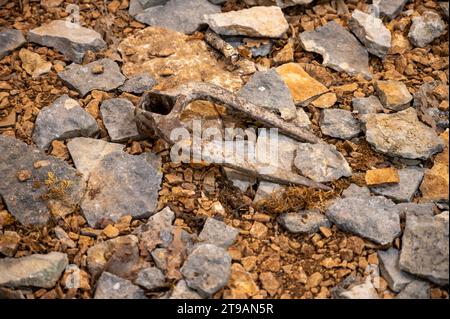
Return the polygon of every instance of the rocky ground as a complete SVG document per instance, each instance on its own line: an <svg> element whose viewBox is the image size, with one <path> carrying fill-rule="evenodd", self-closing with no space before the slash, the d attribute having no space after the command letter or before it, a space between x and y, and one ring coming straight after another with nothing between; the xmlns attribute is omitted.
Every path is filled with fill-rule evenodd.
<svg viewBox="0 0 450 319"><path fill-rule="evenodd" d="M448 2L409 0L276 0L78 0L0 0L0 298L272 298L295 299L326 298L448 298L449 270L449 177L448 114L449 96ZM144 92L171 92L198 81L212 83L246 100L258 112L243 114L220 103L193 101L178 116L179 123L190 129L195 118L205 127L261 127L268 120L255 118L257 114L267 114L288 137L282 135L275 174L261 174L261 163L181 164L170 162L165 120L157 120L157 132L144 130L134 110L146 99ZM260 134L256 144L268 143Z"/></svg>

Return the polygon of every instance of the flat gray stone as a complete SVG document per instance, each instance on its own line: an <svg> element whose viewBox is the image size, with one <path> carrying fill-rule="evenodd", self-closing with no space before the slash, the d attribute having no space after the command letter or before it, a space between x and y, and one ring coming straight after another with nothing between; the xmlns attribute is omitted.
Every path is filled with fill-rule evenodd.
<svg viewBox="0 0 450 319"><path fill-rule="evenodd" d="M424 114L421 118L425 123L431 126L435 125L439 128L443 130L449 127L449 110L440 109L439 106L442 100L448 100L449 86L441 81L431 81L425 83L420 86L418 90L414 93L413 98L414 96L413 107L418 110ZM443 88L447 92L447 96L442 96L435 94L435 92L441 90Z"/></svg>
<svg viewBox="0 0 450 319"><path fill-rule="evenodd" d="M408 37L412 44L417 47L424 47L439 37L444 33L446 27L446 23L441 19L440 15L434 12L430 11L425 11L421 16L412 18L412 24L408 33Z"/></svg>
<svg viewBox="0 0 450 319"><path fill-rule="evenodd" d="M149 90L154 86L156 85L156 81L153 77L148 74L142 74L135 76L126 80L124 84L118 88L120 91L125 92L136 94L141 94L148 90Z"/></svg>
<svg viewBox="0 0 450 319"><path fill-rule="evenodd" d="M279 192L283 192L285 190L286 186L275 183L273 183L265 181L260 181L257 191L254 198L253 203L257 203L259 201L263 199L270 199L271 195Z"/></svg>
<svg viewBox="0 0 450 319"><path fill-rule="evenodd" d="M134 281L135 284L140 286L148 290L153 290L165 287L167 285L164 274L158 268L154 267L148 267L150 268L145 268L139 271L135 280Z"/></svg>
<svg viewBox="0 0 450 319"><path fill-rule="evenodd" d="M164 209L157 213L153 215L148 219L147 223L137 230L136 233L144 243L144 247L146 241L154 241L155 237L159 239L159 245L166 248L169 247L172 242L173 238L172 231L172 225L175 219L175 214L169 207L165 207Z"/></svg>
<svg viewBox="0 0 450 319"><path fill-rule="evenodd" d="M391 45L391 33L384 25L381 19L368 14L356 9L352 12L352 17L349 23L349 26L351 30L356 36L365 46L367 48L368 52L383 59L387 54Z"/></svg>
<svg viewBox="0 0 450 319"><path fill-rule="evenodd" d="M195 290L189 288L187 285L185 280L179 280L173 289L169 299L203 299L203 297L198 294Z"/></svg>
<svg viewBox="0 0 450 319"><path fill-rule="evenodd" d="M62 72L58 73L58 77L70 88L75 90L83 97L93 90L111 91L124 84L126 78L123 76L117 63L109 59L105 58L85 65L71 64ZM94 73L96 68L101 68L102 67L104 72L96 74Z"/></svg>
<svg viewBox="0 0 450 319"><path fill-rule="evenodd" d="M112 142L125 142L131 139L138 138L140 135L138 131L134 113L135 109L134 105L128 100L121 98L115 98L103 101L100 107L100 110L103 121Z"/></svg>
<svg viewBox="0 0 450 319"><path fill-rule="evenodd" d="M295 167L301 172L301 174L317 182L328 182L336 180L342 177L348 177L352 176L352 171L349 165L341 153L336 148L334 145L322 143L315 144L303 143L299 143L294 163Z"/></svg>
<svg viewBox="0 0 450 319"><path fill-rule="evenodd" d="M384 108L377 96L371 96L363 98L356 98L352 99L352 103L353 111L360 115L375 113L379 113L383 112Z"/></svg>
<svg viewBox="0 0 450 319"><path fill-rule="evenodd" d="M401 218L404 218L411 214L418 215L422 215L433 216L434 214L434 207L435 207L434 203L423 203L419 204L415 203L399 203L401 204L397 204L397 209Z"/></svg>
<svg viewBox="0 0 450 319"><path fill-rule="evenodd" d="M381 274L388 284L390 289L395 292L399 292L405 288L408 284L414 280L412 276L402 271L399 266L399 252L396 248L391 248L385 251L379 250L378 252L378 256L380 271Z"/></svg>
<svg viewBox="0 0 450 319"><path fill-rule="evenodd" d="M68 258L65 253L55 252L51 252L47 254L34 254L29 256L17 258L6 258L0 259L0 286L13 287L28 287L53 288L56 284L65 268L68 264Z"/></svg>
<svg viewBox="0 0 450 319"><path fill-rule="evenodd" d="M369 197L349 197L336 200L326 211L326 216L342 230L355 234L381 245L386 245L391 244L393 240L401 234L400 223L400 219L394 203L392 201L381 196L371 196Z"/></svg>
<svg viewBox="0 0 450 319"><path fill-rule="evenodd" d="M143 290L137 286L131 283L129 280L123 279L113 274L107 272L103 272L97 282L97 286L95 292L94 299L146 299L145 295Z"/></svg>
<svg viewBox="0 0 450 319"><path fill-rule="evenodd" d="M51 105L41 109L36 119L35 125L32 137L34 143L42 149L48 149L54 140L64 140L70 138L82 136L89 137L96 135L100 129L95 119L87 112L82 108L76 100L72 99L67 95L63 95L52 103Z"/></svg>
<svg viewBox="0 0 450 319"><path fill-rule="evenodd" d="M205 297L210 297L226 285L231 275L231 257L225 249L209 244L204 244L196 247L187 258L181 270L182 273L187 284L190 288L194 289L200 294Z"/></svg>
<svg viewBox="0 0 450 319"><path fill-rule="evenodd" d="M244 192L252 185L256 184L256 178L254 177L243 174L233 169L228 168L224 168L227 178L234 184L232 185L238 188L243 192Z"/></svg>
<svg viewBox="0 0 450 319"><path fill-rule="evenodd" d="M103 157L95 170L91 173L87 187L87 195L82 199L81 208L89 224L93 227L105 220L117 221L120 217L130 215L134 217L143 217L148 216L155 211L157 207L158 197L162 176L159 165L151 166L144 156L135 156L122 152L113 152Z"/></svg>
<svg viewBox="0 0 450 319"><path fill-rule="evenodd" d="M379 152L392 156L396 156L411 159L428 159L431 155L443 150L444 143L437 135L433 129L419 121L416 111L412 108L407 109L393 114L369 114L365 120L366 132L366 140Z"/></svg>
<svg viewBox="0 0 450 319"><path fill-rule="evenodd" d="M88 50L95 52L101 50L107 46L101 35L96 31L83 27L77 23L71 23L65 20L54 20L54 21L31 30L27 33L27 40L36 43L40 45L54 48L63 54L70 60L76 63L81 63L85 54Z"/></svg>
<svg viewBox="0 0 450 319"><path fill-rule="evenodd" d="M396 299L430 299L431 295L431 293L430 288L431 288L430 284L424 281L414 280L405 287L395 298Z"/></svg>
<svg viewBox="0 0 450 319"><path fill-rule="evenodd" d="M398 184L370 187L371 192L375 194L384 196L389 198L396 202L407 202L411 201L413 197L416 193L422 181L424 174L423 169L411 167L398 170L400 181Z"/></svg>
<svg viewBox="0 0 450 319"><path fill-rule="evenodd" d="M320 128L323 134L333 137L347 140L357 136L361 131L360 125L358 121L354 118L351 112L346 110L340 109L323 109L321 113L320 124Z"/></svg>
<svg viewBox="0 0 450 319"><path fill-rule="evenodd" d="M198 237L197 242L204 244L212 244L226 249L234 243L240 231L233 227L229 226L224 223L213 218L208 218L205 223L203 228Z"/></svg>
<svg viewBox="0 0 450 319"><path fill-rule="evenodd" d="M369 57L367 51L354 36L343 27L338 24L333 20L324 26L320 27L313 31L305 31L300 34L300 42L306 51L314 52L323 56L323 65L327 66L335 70L346 72L352 75L362 74L365 78L370 79L372 78L369 68Z"/></svg>
<svg viewBox="0 0 450 319"><path fill-rule="evenodd" d="M83 176L87 180L93 170L95 170L102 158L111 153L122 151L125 145L114 143L110 143L102 140L82 137L78 137L70 140L67 144L67 147L76 168Z"/></svg>
<svg viewBox="0 0 450 319"><path fill-rule="evenodd" d="M293 120L296 116L296 107L288 87L275 69L271 69L267 71L256 72L239 92L239 96L244 98L256 105L261 106L281 114L281 117L286 120Z"/></svg>
<svg viewBox="0 0 450 319"><path fill-rule="evenodd" d="M74 211L82 198L85 188L85 184L75 169L62 160L52 156L47 155L36 147L30 146L13 137L0 136L0 194L9 212L21 223L25 225L44 225L49 221L52 209L57 214L64 216ZM16 175L22 171L27 171L31 174L30 178L21 182Z"/></svg>
<svg viewBox="0 0 450 319"><path fill-rule="evenodd" d="M281 215L277 219L279 223L291 233L310 234L318 232L320 227L331 227L331 224L325 215L324 215L317 210L311 210L307 211L303 211L296 213L285 213Z"/></svg>
<svg viewBox="0 0 450 319"><path fill-rule="evenodd" d="M368 187L364 186L361 187L357 185L352 183L347 189L343 191L342 196L343 197L363 197L370 196L370 191Z"/></svg>
<svg viewBox="0 0 450 319"><path fill-rule="evenodd" d="M404 6L409 0L373 0L373 5L375 9L379 16L384 16L393 19L403 10Z"/></svg>
<svg viewBox="0 0 450 319"><path fill-rule="evenodd" d="M402 247L399 264L401 269L417 276L428 280L439 285L449 285L449 223L447 214L447 218L443 218L438 215L436 217L424 215L417 216L413 214L408 214L406 220L406 226L402 240Z"/></svg>
<svg viewBox="0 0 450 319"><path fill-rule="evenodd" d="M135 15L135 19L140 22L145 24L174 30L180 32L189 34L193 33L199 29L199 27L205 23L204 15L218 13L221 11L221 7L213 4L206 0L192 0L188 1L182 0L170 0L163 5L149 7L142 12Z"/></svg>
<svg viewBox="0 0 450 319"><path fill-rule="evenodd" d="M26 41L21 31L19 30L7 28L2 28L0 31L0 60L11 53L13 51L20 47L26 43Z"/></svg>

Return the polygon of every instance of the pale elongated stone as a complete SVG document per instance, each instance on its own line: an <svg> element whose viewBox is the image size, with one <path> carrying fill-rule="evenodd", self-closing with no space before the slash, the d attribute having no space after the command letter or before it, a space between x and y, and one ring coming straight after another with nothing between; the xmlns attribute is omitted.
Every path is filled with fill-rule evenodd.
<svg viewBox="0 0 450 319"><path fill-rule="evenodd" d="M413 45L417 47L424 47L435 39L439 37L444 33L446 25L437 12L427 11L421 16L412 18L412 24L409 31L408 36Z"/></svg>
<svg viewBox="0 0 450 319"><path fill-rule="evenodd" d="M145 295L143 290L129 281L121 278L108 272L103 272L99 279L97 283L97 287L95 292L94 299L146 299Z"/></svg>

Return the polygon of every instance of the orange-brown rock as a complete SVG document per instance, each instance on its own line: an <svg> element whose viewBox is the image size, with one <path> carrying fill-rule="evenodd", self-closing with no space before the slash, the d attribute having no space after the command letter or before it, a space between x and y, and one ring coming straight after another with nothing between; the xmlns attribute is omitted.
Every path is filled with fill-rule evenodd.
<svg viewBox="0 0 450 319"><path fill-rule="evenodd" d="M366 183L368 186L383 185L396 184L400 182L400 178L397 169L396 169L392 167L388 167L390 168L385 168L368 170L366 173L365 178Z"/></svg>

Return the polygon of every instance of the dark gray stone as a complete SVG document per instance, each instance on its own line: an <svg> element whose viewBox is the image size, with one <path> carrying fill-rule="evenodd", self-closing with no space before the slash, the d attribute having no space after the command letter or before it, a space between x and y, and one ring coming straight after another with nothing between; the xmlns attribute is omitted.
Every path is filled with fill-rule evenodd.
<svg viewBox="0 0 450 319"><path fill-rule="evenodd" d="M165 287L167 285L164 274L158 268L154 267L148 267L150 268L145 268L139 271L135 280L134 279L134 283L148 290L153 290Z"/></svg>
<svg viewBox="0 0 450 319"><path fill-rule="evenodd" d="M21 31L19 30L7 28L4 28L0 29L0 61L4 57L8 55L13 51L20 47L26 43L26 41Z"/></svg>
<svg viewBox="0 0 450 319"><path fill-rule="evenodd" d="M106 100L101 104L100 110L103 121L112 142L125 142L131 139L139 138L140 135L138 131L134 113L135 109L134 105L128 100L121 98L116 98L112 99Z"/></svg>
<svg viewBox="0 0 450 319"><path fill-rule="evenodd" d="M320 227L331 227L331 224L324 214L317 210L310 210L308 211L302 211L298 213L285 213L281 215L277 219L279 223L291 233L310 234L318 232Z"/></svg>
<svg viewBox="0 0 450 319"><path fill-rule="evenodd" d="M352 101L353 111L360 115L368 114L373 113L380 113L384 110L383 106L377 96L371 96L363 98L354 98Z"/></svg>
<svg viewBox="0 0 450 319"><path fill-rule="evenodd" d="M79 136L90 137L96 135L99 131L99 127L95 119L79 105L79 103L75 100L64 94L49 106L41 109L36 119L35 125L32 138L35 144L43 149L48 149L54 140L62 140Z"/></svg>
<svg viewBox="0 0 450 319"><path fill-rule="evenodd" d="M70 88L75 90L83 97L93 90L111 91L119 87L124 83L126 78L123 76L117 63L109 59L102 59L85 65L71 64L62 72L58 73L58 77ZM95 74L95 69L103 67L103 72Z"/></svg>
<svg viewBox="0 0 450 319"><path fill-rule="evenodd" d="M385 251L379 250L378 253L378 257L381 275L385 279L388 284L390 289L395 292L399 292L405 288L410 282L414 280L412 276L402 271L399 266L399 252L396 248L391 248Z"/></svg>
<svg viewBox="0 0 450 319"><path fill-rule="evenodd" d="M34 254L29 256L17 258L6 258L0 259L0 286L13 287L30 286L44 288L53 288L56 284L65 268L68 264L68 258L66 254L58 252L51 252L47 254Z"/></svg>
<svg viewBox="0 0 450 319"><path fill-rule="evenodd" d="M366 50L354 36L343 27L334 21L332 21L323 26L318 28L314 31L305 31L300 34L300 41L305 50L318 53L323 56L323 65L327 66L335 70L346 72L352 75L362 74L365 78L370 79L372 78L369 68L369 56Z"/></svg>
<svg viewBox="0 0 450 319"><path fill-rule="evenodd" d="M63 216L74 211L82 198L85 188L85 184L75 169L71 167L65 162L52 156L48 156L44 152L17 139L0 135L0 194L9 212L21 223L27 225L44 225L49 221L52 209L56 213ZM31 178L21 182L16 175L23 170L31 172Z"/></svg>
<svg viewBox="0 0 450 319"><path fill-rule="evenodd" d="M393 19L403 10L404 6L409 0L373 0L373 5L377 14L381 16L384 16Z"/></svg>
<svg viewBox="0 0 450 319"><path fill-rule="evenodd" d="M354 118L351 112L346 110L340 109L323 109L321 114L320 123L320 128L323 134L333 137L347 140L357 136L361 131L360 125L358 121Z"/></svg>
<svg viewBox="0 0 450 319"><path fill-rule="evenodd" d="M421 16L412 18L412 24L408 33L408 37L413 45L417 47L424 47L443 34L446 28L446 24L437 13L430 11L425 11Z"/></svg>
<svg viewBox="0 0 450 319"><path fill-rule="evenodd" d="M156 81L153 77L148 74L141 74L126 80L124 84L118 88L120 91L125 92L136 94L141 94L148 90L150 90L152 87L156 85Z"/></svg>
<svg viewBox="0 0 450 319"><path fill-rule="evenodd" d="M198 242L205 244L212 244L226 249L234 243L239 232L238 230L224 223L213 218L208 218L205 223L203 228L198 237Z"/></svg>
<svg viewBox="0 0 450 319"><path fill-rule="evenodd" d="M182 273L188 286L198 292L205 297L210 297L215 293L226 285L231 275L231 258L225 249L209 244L204 244L196 247L188 257L181 269L181 273Z"/></svg>
<svg viewBox="0 0 450 319"><path fill-rule="evenodd" d="M129 280L123 279L113 274L107 272L103 272L97 282L97 286L95 292L94 299L146 299L145 295L143 290L137 286L131 283Z"/></svg>
<svg viewBox="0 0 450 319"><path fill-rule="evenodd" d="M414 280L405 287L395 298L396 299L430 299L431 293L430 289L431 287L429 283L423 281L415 280Z"/></svg>
<svg viewBox="0 0 450 319"><path fill-rule="evenodd" d="M391 244L393 240L401 234L400 223L400 219L394 203L392 201L381 196L371 196L369 197L349 197L336 200L326 211L326 216L342 230L355 234L381 245L386 245Z"/></svg>

